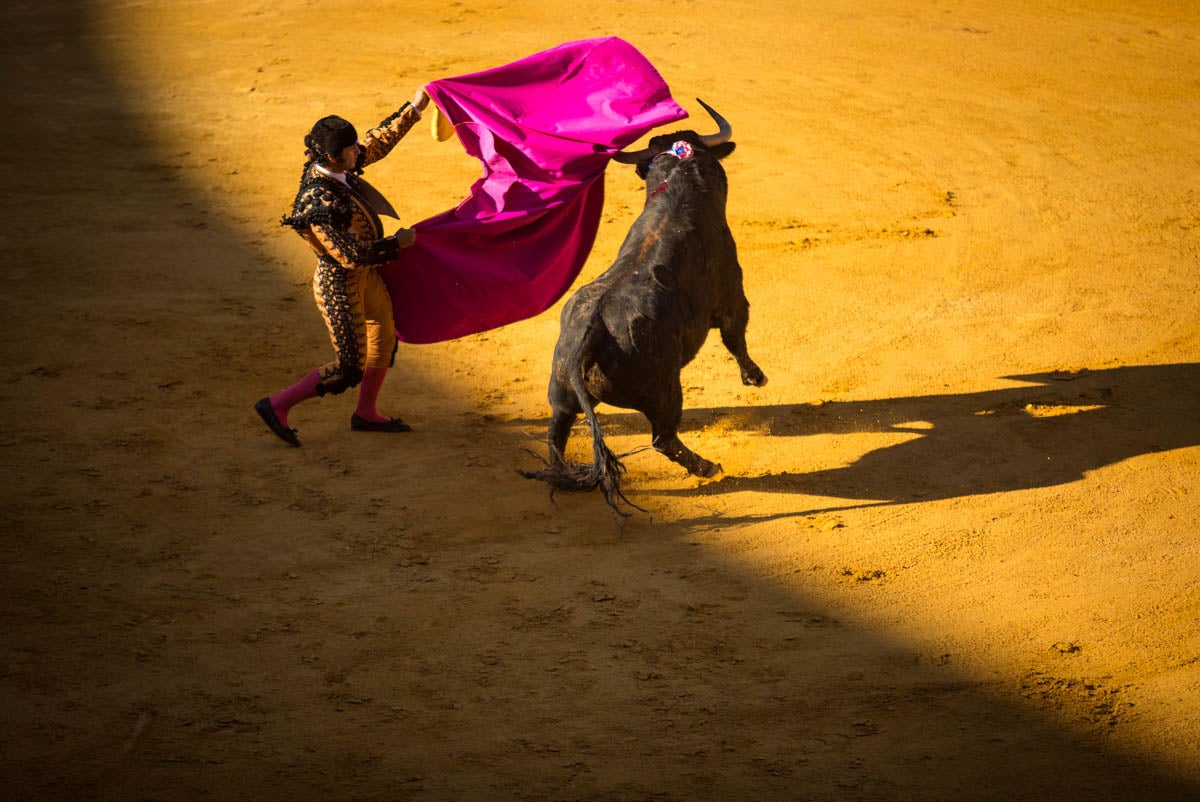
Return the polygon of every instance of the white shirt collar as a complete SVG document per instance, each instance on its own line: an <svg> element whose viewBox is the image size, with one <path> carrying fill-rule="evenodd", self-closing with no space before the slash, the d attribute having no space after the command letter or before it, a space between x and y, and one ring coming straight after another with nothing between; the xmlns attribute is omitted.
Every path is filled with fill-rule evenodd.
<svg viewBox="0 0 1200 802"><path fill-rule="evenodd" d="M348 186L345 172L335 172L330 170L319 164L313 164L316 170L327 177L335 179Z"/></svg>

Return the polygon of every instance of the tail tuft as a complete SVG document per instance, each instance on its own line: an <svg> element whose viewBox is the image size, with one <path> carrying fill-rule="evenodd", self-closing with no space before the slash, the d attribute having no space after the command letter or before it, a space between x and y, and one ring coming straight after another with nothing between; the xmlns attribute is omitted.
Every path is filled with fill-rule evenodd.
<svg viewBox="0 0 1200 802"><path fill-rule="evenodd" d="M586 365L605 335L598 317L594 317L571 347L570 354L562 361L572 367L569 373L569 384L589 426L593 445L593 463L589 464L568 462L561 453L551 453L551 461L542 460L546 467L536 472L519 471L523 476L544 481L550 485L552 495L557 490L572 492L588 492L600 488L618 524L622 525L633 514L622 509L622 504L643 512L647 511L628 500L621 490L621 478L626 469L619 457L608 448L594 409L593 400L584 385L583 376ZM556 349L556 361L560 358Z"/></svg>
<svg viewBox="0 0 1200 802"><path fill-rule="evenodd" d="M597 423L593 431L594 462L590 464L566 461L560 454L554 465L539 456L546 467L537 471L518 471L523 477L544 481L549 485L552 494L557 491L576 492L590 492L600 488L618 524L622 525L633 513L623 509L622 505L643 512L648 511L627 499L621 488L621 477L626 471L624 463L605 443Z"/></svg>

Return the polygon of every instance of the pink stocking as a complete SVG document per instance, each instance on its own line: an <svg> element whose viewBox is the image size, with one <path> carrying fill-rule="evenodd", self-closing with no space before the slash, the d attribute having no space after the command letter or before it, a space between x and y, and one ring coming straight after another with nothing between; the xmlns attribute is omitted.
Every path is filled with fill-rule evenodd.
<svg viewBox="0 0 1200 802"><path fill-rule="evenodd" d="M280 422L286 427L288 426L287 416L292 407L301 402L318 396L317 388L321 380L317 370L313 370L297 383L290 387L270 397L270 402Z"/></svg>
<svg viewBox="0 0 1200 802"><path fill-rule="evenodd" d="M381 388L387 373L388 368L366 367L360 384L358 402L355 414L367 421L374 422L387 422L389 418L380 414L377 409L377 403Z"/></svg>

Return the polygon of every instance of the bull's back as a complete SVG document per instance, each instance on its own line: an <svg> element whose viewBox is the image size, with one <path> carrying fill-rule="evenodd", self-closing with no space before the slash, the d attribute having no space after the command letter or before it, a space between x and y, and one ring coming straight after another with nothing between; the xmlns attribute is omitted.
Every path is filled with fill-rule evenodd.
<svg viewBox="0 0 1200 802"><path fill-rule="evenodd" d="M576 291L565 304L560 319L560 334L555 353L555 368L559 381L569 381L567 370L582 370L592 396L618 406L635 407L639 388L657 384L661 376L673 376L694 357L705 341L720 302L726 263L737 264L727 227L711 225L708 221L666 217L643 212L630 230L614 264L594 280Z"/></svg>

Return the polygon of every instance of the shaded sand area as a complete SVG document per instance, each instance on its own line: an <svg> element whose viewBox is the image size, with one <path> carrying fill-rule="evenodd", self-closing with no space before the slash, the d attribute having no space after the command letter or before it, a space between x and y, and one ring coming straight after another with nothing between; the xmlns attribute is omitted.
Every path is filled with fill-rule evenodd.
<svg viewBox="0 0 1200 802"><path fill-rule="evenodd" d="M4 383L0 671L2 796L13 799L1187 799L1200 794L1200 128L1200 13L1181 3L810 3L535 3L49 2L1 10L10 186L5 195ZM329 345L309 293L312 258L277 222L295 192L305 130L327 112L374 125L427 80L491 67L568 40L614 34L649 56L696 120L701 96L734 124L729 213L752 306L750 350L772 383L745 389L715 336L685 373L685 442L726 471L700 482L648 449L628 458L630 499L649 510L618 531L599 496L556 497L515 471L536 466L548 412L544 393L559 311L462 341L401 348L382 406L418 427L400 439L349 432L352 397L321 399L293 413L305 447L290 450L266 433L250 404L328 359ZM417 131L368 174L411 223L456 204L480 170L456 147ZM645 197L635 176L613 165L602 231L581 282L605 269ZM612 446L626 452L649 443L640 416L602 407Z"/></svg>

